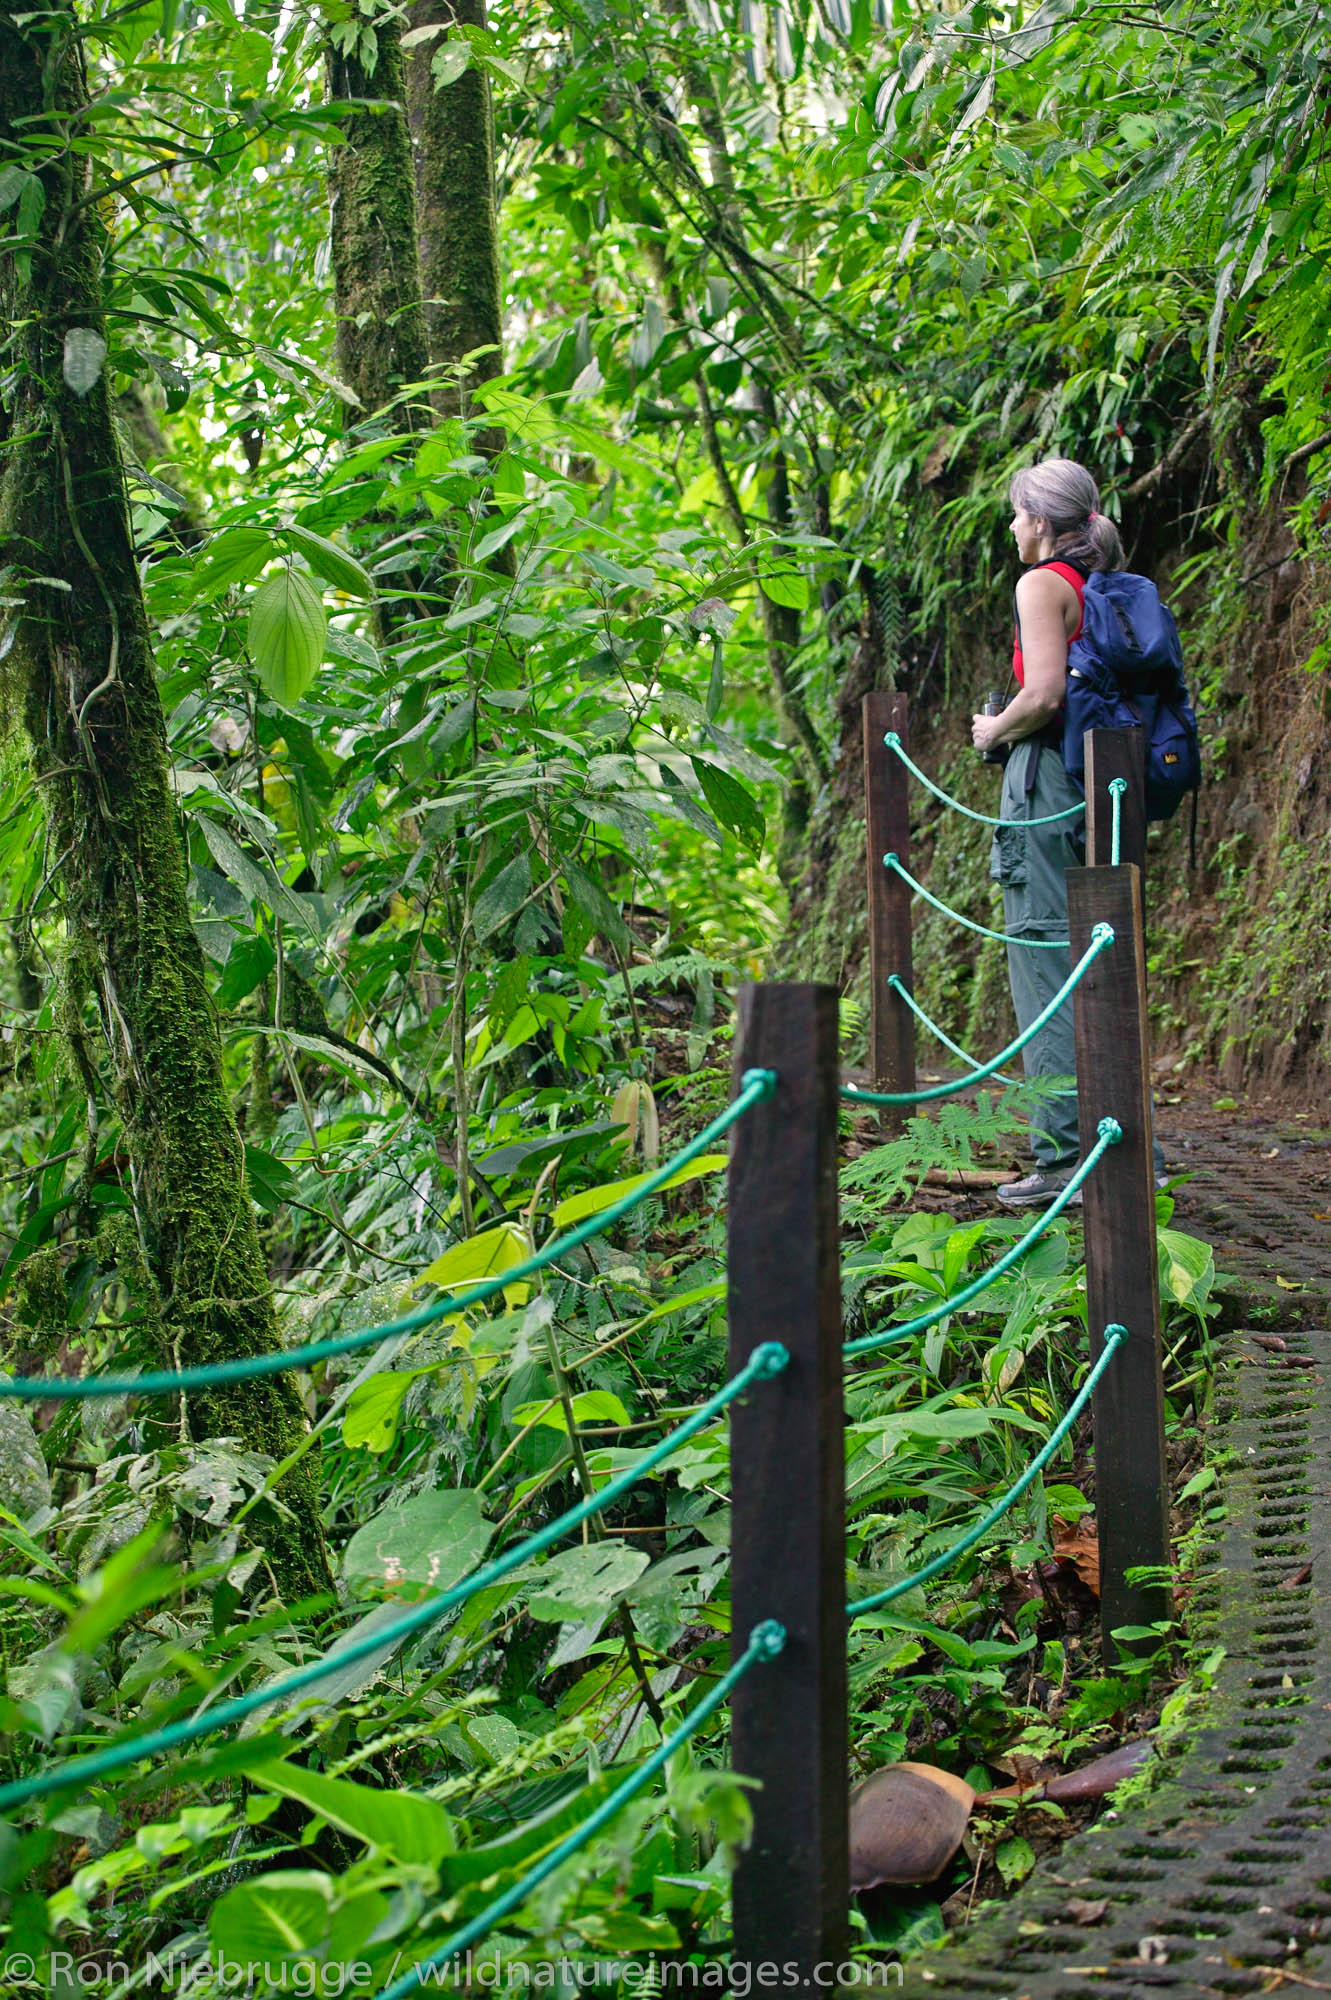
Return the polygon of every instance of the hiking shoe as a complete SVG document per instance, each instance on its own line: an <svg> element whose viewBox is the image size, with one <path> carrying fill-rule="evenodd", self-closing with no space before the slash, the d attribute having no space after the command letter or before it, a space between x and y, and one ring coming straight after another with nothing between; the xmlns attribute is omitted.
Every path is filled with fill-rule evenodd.
<svg viewBox="0 0 1331 2000"><path fill-rule="evenodd" d="M1018 1181L998 1186L995 1191L999 1201L1010 1207L1048 1207L1065 1189L1071 1176L1069 1172L1038 1170ZM1082 1191L1078 1187L1067 1206L1080 1206L1082 1202Z"/></svg>

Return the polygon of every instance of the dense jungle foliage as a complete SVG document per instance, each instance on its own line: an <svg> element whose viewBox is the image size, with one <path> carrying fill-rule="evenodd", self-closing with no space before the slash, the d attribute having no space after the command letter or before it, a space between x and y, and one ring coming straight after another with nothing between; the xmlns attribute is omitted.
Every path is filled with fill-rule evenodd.
<svg viewBox="0 0 1331 2000"><path fill-rule="evenodd" d="M6 1367L22 1374L192 1366L370 1326L517 1262L691 1136L727 1099L734 988L777 963L849 975L862 922L855 734L864 690L905 686L941 769L1007 617L1009 470L1055 450L1092 464L1144 567L1172 567L1229 820L1205 830L1205 890L1230 922L1225 963L1176 926L1156 985L1184 1051L1245 1050L1251 884L1297 839L1307 870L1265 920L1302 936L1331 885L1317 757L1326 678L1317 584L1328 496L1325 152L1331 9L1239 0L924 6L916 0L719 0L481 2L133 0L115 7L0 9L0 292L4 293L0 854L7 917L0 1232ZM726 1372L720 1155L541 1280L346 1359L189 1399L0 1405L5 1780L249 1691L451 1582L643 1456ZM704 1697L728 1658L728 1438L721 1417L607 1518L421 1632L240 1730L14 1812L0 1839L15 1990L155 1991L154 1951L204 2000L238 1961L274 1969L257 1991L378 1991L488 1905ZM1160 1683L1099 1669L1073 1586L1049 1589L1051 1547L1089 1508L1080 1444L952 1577L854 1625L850 1642L854 1768L917 1753L989 1784L1108 1742L1126 1717L1159 1719ZM847 1383L851 1582L874 1589L937 1553L1015 1476L1080 1379L1086 1312L1076 1227L1057 1224L1019 1274ZM724 1967L729 1866L750 1819L718 1716L642 1798L499 1925L492 1950L570 1987L592 1963ZM992 1261L1015 1227L914 1198L928 1169L1012 1154L1029 1101L1001 1091L890 1140L847 1120L847 1331L916 1312ZM1171 1228L1161 1207L1174 1455L1196 1496L1211 1256ZM861 1953L936 1934L948 1891L1020 1881L1053 1814L1007 1803L974 1825L960 1870L904 1914L856 1913ZM1235 668L1256 521L1268 570L1300 607L1279 701ZM924 992L956 1030L996 1026L993 971L922 926ZM1305 745L1272 797L1244 794L1243 755L1275 718ZM1326 956L1262 998L1264 1033L1288 1044ZM987 908L982 844L933 850L952 900ZM1207 1670L1197 1664L1164 1709L1166 1736Z"/></svg>

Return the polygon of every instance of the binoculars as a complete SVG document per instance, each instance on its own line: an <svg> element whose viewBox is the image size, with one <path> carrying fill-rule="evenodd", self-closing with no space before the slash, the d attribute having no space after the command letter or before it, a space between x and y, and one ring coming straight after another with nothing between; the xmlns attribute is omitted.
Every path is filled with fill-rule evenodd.
<svg viewBox="0 0 1331 2000"><path fill-rule="evenodd" d="M991 689L984 696L980 711L984 716L996 716L1002 713L1007 705L1008 697L999 691ZM982 753L982 761L987 764L1003 766L1006 762L1010 746L1002 745L995 749L987 750Z"/></svg>

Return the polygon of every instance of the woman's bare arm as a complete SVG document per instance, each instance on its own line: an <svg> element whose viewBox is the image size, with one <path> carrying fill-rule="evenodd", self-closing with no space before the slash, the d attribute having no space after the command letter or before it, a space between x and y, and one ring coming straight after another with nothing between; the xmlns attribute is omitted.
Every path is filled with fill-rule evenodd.
<svg viewBox="0 0 1331 2000"><path fill-rule="evenodd" d="M1016 600L1021 634L1024 683L998 717L974 716L972 734L975 747L985 751L997 743L1018 741L1036 732L1058 712L1066 697L1068 639L1081 614L1075 591L1066 580L1048 569L1032 569L1017 584Z"/></svg>

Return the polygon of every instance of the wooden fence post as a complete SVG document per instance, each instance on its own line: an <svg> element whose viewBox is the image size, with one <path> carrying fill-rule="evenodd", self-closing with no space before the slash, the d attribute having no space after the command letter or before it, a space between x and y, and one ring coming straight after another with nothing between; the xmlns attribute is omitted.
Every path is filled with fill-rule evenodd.
<svg viewBox="0 0 1331 2000"><path fill-rule="evenodd" d="M1171 1615L1171 1591L1166 1583L1130 1584L1125 1571L1142 1565L1165 1569L1170 1562L1168 1477L1164 1430L1161 1325L1157 1261L1141 875L1136 865L1067 870L1070 943L1074 962L1088 947L1097 923L1112 925L1115 942L1095 959L1074 994L1075 1039L1082 1155L1094 1144L1101 1119L1112 1116L1122 1128L1122 1141L1108 1149L1085 1183L1083 1204L1091 1359L1099 1358L1105 1325L1121 1323L1129 1335L1095 1390L1093 1401L1096 1504L1100 1554L1102 1626L1107 1656L1115 1649L1109 1636L1117 1627L1146 1624Z"/></svg>
<svg viewBox="0 0 1331 2000"><path fill-rule="evenodd" d="M754 1837L738 1864L734 1885L734 1959L747 1966L796 1964L805 1987L815 1985L815 1967L837 1966L848 1956L848 1780L843 1373L837 1193L838 996L829 984L744 986L740 991L737 1075L757 1066L777 1072L777 1089L734 1127L729 1175L728 1248L729 1366L736 1373L762 1341L781 1340L792 1356L788 1368L732 1406L732 1653L743 1652L753 1628L765 1619L778 1619L788 1634L782 1654L746 1675L731 1697L735 1770L762 1783L753 1797Z"/></svg>
<svg viewBox="0 0 1331 2000"><path fill-rule="evenodd" d="M884 866L884 855L893 851L909 869L909 778L904 766L884 742L885 734L893 729L908 749L908 701L904 695L874 691L863 698L867 894L869 951L869 1064L872 1089L908 1093L916 1088L914 1016L888 980L893 973L913 992L911 891L901 877ZM889 1107L884 1122L900 1125L902 1113Z"/></svg>
<svg viewBox="0 0 1331 2000"><path fill-rule="evenodd" d="M1084 733L1086 816L1086 860L1088 866L1111 866L1112 800L1108 789L1111 779L1122 778L1128 783L1121 810L1120 864L1132 864L1144 872L1146 863L1145 742L1142 728L1090 730Z"/></svg>

